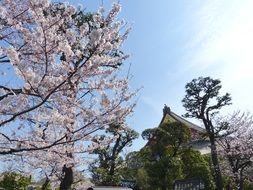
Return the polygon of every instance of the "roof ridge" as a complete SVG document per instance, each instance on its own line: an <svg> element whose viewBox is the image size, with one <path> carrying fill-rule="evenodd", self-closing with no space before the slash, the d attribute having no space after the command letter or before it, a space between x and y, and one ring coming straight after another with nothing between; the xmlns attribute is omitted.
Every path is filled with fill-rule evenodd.
<svg viewBox="0 0 253 190"><path fill-rule="evenodd" d="M173 114L177 117L185 122L186 122L192 125L193 126L194 126L199 129L201 130L205 130L205 129L190 121L189 121L181 116L180 116L177 114L171 111L170 113L171 113L170 115L173 117L173 115L171 115L172 114Z"/></svg>
<svg viewBox="0 0 253 190"><path fill-rule="evenodd" d="M163 109L163 117L160 123L160 124L163 123L165 118L167 114L176 120L182 123L188 124L189 126L187 127L194 129L198 131L203 132L205 131L205 129L189 121L182 117L171 111L170 107L169 107L165 104L164 108Z"/></svg>

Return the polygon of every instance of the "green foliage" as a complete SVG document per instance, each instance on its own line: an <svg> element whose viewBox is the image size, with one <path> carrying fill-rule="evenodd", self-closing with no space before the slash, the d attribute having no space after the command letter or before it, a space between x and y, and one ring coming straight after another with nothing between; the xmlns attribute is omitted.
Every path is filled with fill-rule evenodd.
<svg viewBox="0 0 253 190"><path fill-rule="evenodd" d="M89 24L89 22L94 22L93 17L95 13L88 12L88 13L83 10L79 9L77 9L76 13L71 16L73 20L77 21L75 22L78 28L84 24L85 23ZM50 9L46 11L42 12L46 15L50 15L55 16L60 13L61 14L63 14L64 13L66 8L66 4L59 2L60 3L55 3L51 4ZM69 28L71 27L70 23L67 23L65 27L64 25L64 28ZM72 22L71 24L73 24Z"/></svg>
<svg viewBox="0 0 253 190"><path fill-rule="evenodd" d="M122 175L123 179L135 179L136 175L136 174L138 171L143 165L143 161L141 157L139 152L136 151L128 153L124 161L124 166L121 172L121 177Z"/></svg>
<svg viewBox="0 0 253 190"><path fill-rule="evenodd" d="M192 117L197 119L202 120L203 123L210 141L211 147L212 164L215 169L214 172L215 183L217 189L222 190L223 188L223 184L219 162L216 147L216 138L227 128L227 124L222 125L218 126L213 125L214 116L218 113L221 108L231 104L231 97L229 92L222 96L220 95L221 85L221 81L217 79L213 79L209 77L199 77L186 84L185 88L186 94L182 101L183 105L187 111L185 115L187 117Z"/></svg>
<svg viewBox="0 0 253 190"><path fill-rule="evenodd" d="M133 169L137 169L143 166L142 159L139 154L141 154L137 151L132 152L128 153L125 159L125 161L127 168Z"/></svg>
<svg viewBox="0 0 253 190"><path fill-rule="evenodd" d="M200 152L192 149L187 149L181 154L181 158L183 163L182 169L183 173L185 179L192 178L200 178L204 182L206 190L210 190L214 189L214 185L212 179L211 171L210 169L208 160L204 157L206 156L201 155Z"/></svg>
<svg viewBox="0 0 253 190"><path fill-rule="evenodd" d="M145 130L142 134L143 138L148 139L149 142L141 151L129 153L126 158L127 165L125 169L125 175L136 180L137 186L135 189L155 190L172 190L174 181L180 179L197 178L201 178L205 184L207 190L213 190L213 185L211 173L209 166L209 161L207 157L200 154L200 153L186 146L190 139L190 132L188 128L180 123L172 122L166 122L157 128Z"/></svg>
<svg viewBox="0 0 253 190"><path fill-rule="evenodd" d="M182 179L181 172L182 174L180 165L183 164L178 156L171 157L170 150L168 150L164 152L162 156L160 155L157 160L149 160L145 162L145 164L144 168L146 171L148 175L148 184L154 189L163 189L166 187L170 189L172 189L174 179Z"/></svg>
<svg viewBox="0 0 253 190"><path fill-rule="evenodd" d="M253 188L253 182L246 180L245 180L243 185L243 189L246 190L252 190Z"/></svg>
<svg viewBox="0 0 253 190"><path fill-rule="evenodd" d="M144 161L142 157L141 152L134 151L127 154L127 155L124 162L124 167L121 172L121 177L124 179L131 180L135 180L136 184L134 190L146 190L151 189L148 183L148 175L146 171L143 167L143 163Z"/></svg>
<svg viewBox="0 0 253 190"><path fill-rule="evenodd" d="M37 186L39 187L35 187L35 190L52 190L51 185L49 183L46 188L42 189L44 188Z"/></svg>
<svg viewBox="0 0 253 190"><path fill-rule="evenodd" d="M98 165L92 164L89 169L92 173L92 182L96 184L97 185L107 186L108 185L112 186L113 185L119 185L120 181L120 174L121 170L120 166L122 163L122 161L118 161L118 159L114 161L117 168L114 169L114 173L112 174L109 172L110 168L110 163L106 164L109 166L107 168L104 164ZM121 159L119 158L119 160L123 160Z"/></svg>
<svg viewBox="0 0 253 190"><path fill-rule="evenodd" d="M27 186L31 183L31 177L24 176L18 173L14 172L6 172L8 173L4 173L4 177L3 178L0 182L0 187L1 187L7 190L26 190Z"/></svg>
<svg viewBox="0 0 253 190"><path fill-rule="evenodd" d="M139 168L136 173L136 175L134 179L136 180L136 186L135 190L148 190L153 188L149 185L148 180L149 178L147 173L145 169L143 168Z"/></svg>
<svg viewBox="0 0 253 190"><path fill-rule="evenodd" d="M145 130L142 134L142 137L149 140L149 145L145 147L141 150L140 154L143 160L144 168L148 176L148 183L151 189L172 189L174 180L176 179L180 179L183 177L181 168L182 162L180 156L182 148L190 139L190 132L188 128L180 123L174 122L172 123L164 123L157 128Z"/></svg>
<svg viewBox="0 0 253 190"><path fill-rule="evenodd" d="M179 151L180 147L187 143L190 139L190 129L181 123L177 122L173 122L171 123L165 123L161 124L158 128L149 129L145 130L142 134L142 137L147 140L149 140L149 144L148 148L150 148L152 152L152 154L156 156L164 153L164 150L165 152L167 148L170 148L171 157L177 154L177 151Z"/></svg>
<svg viewBox="0 0 253 190"><path fill-rule="evenodd" d="M171 147L167 147L163 153L156 159L152 159L152 150L147 147L140 151L140 156L142 156L143 160L144 167L141 167L142 171L142 175L138 174L135 178L140 189L164 189L165 187L168 189L172 189L174 181L179 179L183 179L198 178L202 179L205 185L206 190L210 190L214 189L214 184L213 182L208 160L205 156L201 155L199 151L194 150L190 148L184 148L180 149L177 155L172 156L173 151ZM140 168L135 171L140 172ZM142 188L144 184L146 188Z"/></svg>
<svg viewBox="0 0 253 190"><path fill-rule="evenodd" d="M194 79L190 82L186 84L185 88L186 90L186 94L183 100L182 99L183 105L187 111L188 112L184 115L187 117L192 117L200 119L203 119L205 113L212 115L216 113L220 109L224 106L232 104L231 103L231 98L230 94L226 93L225 95L219 97L219 93L222 86L220 85L221 81L217 79L213 79L209 77L199 77L198 79ZM211 102L212 106L209 105Z"/></svg>
<svg viewBox="0 0 253 190"><path fill-rule="evenodd" d="M95 163L91 164L89 168L89 169L92 174L92 182L96 184L97 185L111 185L109 186L119 185L122 173L124 173L124 162L120 154L125 147L130 146L132 145L132 141L138 137L138 133L131 129L124 128L119 125L110 125L108 129L106 131L107 134L113 136L117 136L117 137L114 142L107 145L107 147L100 149L95 150L94 152L98 157ZM105 135L100 137L103 138L101 139L105 138ZM94 139L95 143L98 139Z"/></svg>

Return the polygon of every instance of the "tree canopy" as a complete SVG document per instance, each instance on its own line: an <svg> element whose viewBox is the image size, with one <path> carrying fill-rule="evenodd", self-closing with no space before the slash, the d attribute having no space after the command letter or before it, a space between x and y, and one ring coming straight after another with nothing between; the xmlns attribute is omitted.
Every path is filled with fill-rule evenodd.
<svg viewBox="0 0 253 190"><path fill-rule="evenodd" d="M12 172L7 172L2 174L3 176L3 177L0 182L0 187L1 187L7 190L23 190L27 188L27 187L31 182L31 176L27 176L19 174L20 173Z"/></svg>
<svg viewBox="0 0 253 190"><path fill-rule="evenodd" d="M132 141L138 137L138 133L130 128L125 128L125 126L121 124L116 126L112 123L106 131L107 135L112 135L114 139L111 143L102 148L97 149L92 153L98 156L94 163L90 165L89 169L92 174L92 182L97 185L108 186L118 186L122 178L122 174L124 166L124 161L122 157L122 153L123 149L132 145ZM105 138L106 136L105 134L99 138ZM93 141L97 141L96 137Z"/></svg>
<svg viewBox="0 0 253 190"><path fill-rule="evenodd" d="M226 93L227 94L221 96L220 94L221 85L221 81L217 79L213 79L209 77L199 77L186 84L185 88L186 94L182 101L183 105L187 111L185 115L187 117L192 117L198 119L202 121L205 127L211 146L211 152L213 167L214 177L215 175L216 188L219 190L223 190L223 185L219 162L217 152L216 143L216 139L221 131L223 131L224 127L226 128L226 125L222 125L216 126L213 123L214 117L219 111L223 107L231 104L231 99L230 94Z"/></svg>
<svg viewBox="0 0 253 190"><path fill-rule="evenodd" d="M145 130L142 134L143 137L149 141L145 147L136 155L136 154L133 155L135 159L131 163L138 168L136 178L137 184L140 189L154 189L167 190L173 189L173 185L175 180L182 179L188 179L193 177L201 179L204 181L206 189L213 189L211 175L208 162L199 152L192 149L189 144L190 140L190 132L189 128L181 123L177 122L164 122L159 127ZM137 160L141 160L138 164ZM135 158L139 156L139 159Z"/></svg>
<svg viewBox="0 0 253 190"><path fill-rule="evenodd" d="M41 170L54 180L59 179L66 185L60 189L68 189L72 180L72 168L78 163L85 164L86 159L80 159L82 154L91 152L98 147L107 143L108 139L103 142L92 142L93 136L99 136L99 132L112 123L122 123L132 111L135 104L131 101L135 93L130 90L128 84L128 73L122 72L122 64L129 57L120 48L127 37L129 30L124 21L118 20L117 16L122 7L116 2L108 12L101 8L97 12L89 13L64 3L55 3L48 0L12 0L12 1L0 1L0 65L6 73L0 83L0 139L1 147L0 151L1 161L15 160L28 164L31 169ZM53 171L61 171L64 177L60 178ZM67 183L65 179L70 179Z"/></svg>

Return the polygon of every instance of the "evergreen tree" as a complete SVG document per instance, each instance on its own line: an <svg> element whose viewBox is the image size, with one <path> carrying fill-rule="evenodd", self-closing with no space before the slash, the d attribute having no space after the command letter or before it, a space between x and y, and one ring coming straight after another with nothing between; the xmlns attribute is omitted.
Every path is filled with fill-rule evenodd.
<svg viewBox="0 0 253 190"><path fill-rule="evenodd" d="M138 133L133 130L126 127L122 125L114 125L114 124L109 126L109 127L106 131L107 134L113 137L114 137L115 140L108 144L105 148L101 148L94 151L94 152L98 157L94 163L90 165L89 169L92 174L92 182L96 184L97 185L119 185L121 177L122 167L123 169L124 165L123 159L120 154L122 153L123 149L129 146L131 146L133 140L137 138L138 137ZM106 138L106 135L104 135L99 138ZM94 138L94 141L97 141L99 139Z"/></svg>
<svg viewBox="0 0 253 190"><path fill-rule="evenodd" d="M220 131L222 131L225 126L217 127L213 125L213 120L214 116L218 113L221 108L227 105L231 105L231 99L230 94L226 93L225 95L221 96L219 94L221 87L221 80L213 79L209 77L199 77L198 79L194 79L190 82L186 84L186 95L182 101L185 108L187 112L184 116L189 117L196 118L202 121L204 125L211 144L211 154L214 174L215 178L216 188L219 190L223 190L223 185L219 162L217 152L216 143L216 139L218 136Z"/></svg>

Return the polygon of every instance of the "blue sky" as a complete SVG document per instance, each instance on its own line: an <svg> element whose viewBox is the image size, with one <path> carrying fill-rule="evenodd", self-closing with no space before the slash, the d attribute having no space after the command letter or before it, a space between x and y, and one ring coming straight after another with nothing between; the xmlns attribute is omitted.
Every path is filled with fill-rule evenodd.
<svg viewBox="0 0 253 190"><path fill-rule="evenodd" d="M180 115L184 114L185 110L182 106L181 101L184 96L184 87L186 83L199 76L208 76L221 79L223 86L223 92L227 92L231 93L233 100L233 105L223 111L223 114L236 110L249 111L253 112L253 101L250 99L253 92L252 82L253 84L253 55L252 51L253 41L253 24L252 20L253 16L253 1L249 0L238 1L238 0L176 0L121 0L122 10L120 17L124 18L133 28L129 37L124 46L125 52L131 54L131 58L127 61L132 63L131 72L134 77L131 82L133 88L143 87L139 95L139 100L134 114L130 120L130 125L140 133L145 129L155 127L158 125L162 117L162 109L165 103L176 113ZM101 4L102 0L73 0L69 3L75 5L81 4L88 10L96 10ZM131 150L135 150L140 148L146 143L139 138L134 144ZM108 0L104 0L103 3L105 7L109 8L114 1Z"/></svg>

